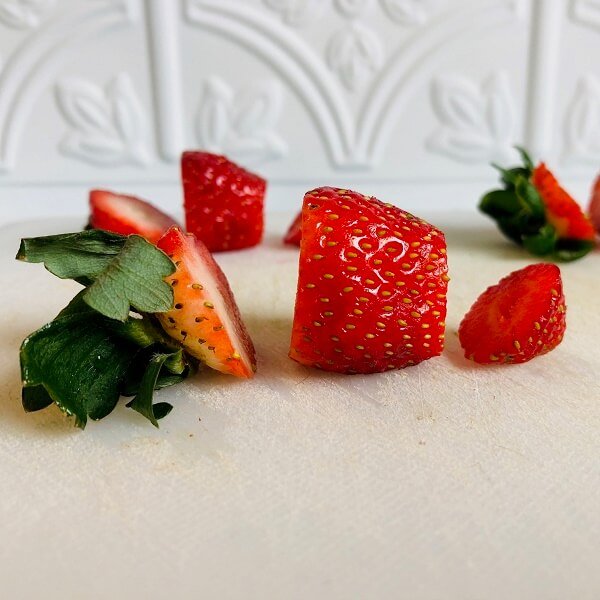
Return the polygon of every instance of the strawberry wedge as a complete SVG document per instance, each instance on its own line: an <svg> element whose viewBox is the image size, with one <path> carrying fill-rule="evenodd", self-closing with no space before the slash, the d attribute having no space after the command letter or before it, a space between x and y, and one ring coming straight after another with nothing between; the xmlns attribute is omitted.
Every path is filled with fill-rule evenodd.
<svg viewBox="0 0 600 600"><path fill-rule="evenodd" d="M89 199L90 207L90 226L95 229L100 229L123 235L138 234L155 244L170 227L178 224L171 217L157 209L149 203L133 196L119 194L106 190L91 190Z"/></svg>
<svg viewBox="0 0 600 600"><path fill-rule="evenodd" d="M256 369L255 349L244 324L227 279L204 244L192 234L185 234L177 227L172 227L159 241L157 246L173 260L177 268L176 272L165 280L173 286L174 296L174 309L158 315L161 325L170 336L182 344L187 351L211 368L221 372L243 378L252 378Z"/></svg>
<svg viewBox="0 0 600 600"><path fill-rule="evenodd" d="M284 238L284 243L290 245L300 246L302 237L302 212L300 212L291 224Z"/></svg>

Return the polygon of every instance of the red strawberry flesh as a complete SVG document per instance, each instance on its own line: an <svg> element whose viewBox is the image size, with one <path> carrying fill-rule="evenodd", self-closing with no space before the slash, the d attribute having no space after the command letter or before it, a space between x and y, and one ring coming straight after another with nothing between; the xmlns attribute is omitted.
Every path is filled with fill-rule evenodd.
<svg viewBox="0 0 600 600"><path fill-rule="evenodd" d="M174 262L177 268L176 272L166 280L172 285L174 293L174 308L158 316L165 331L184 346L188 352L213 369L244 378L252 378L256 367L256 359L253 344L242 320L232 292L225 276L204 244L190 234L184 234L178 227L170 229L157 244Z"/></svg>
<svg viewBox="0 0 600 600"><path fill-rule="evenodd" d="M476 301L460 324L459 338L466 357L480 364L522 363L552 350L562 341L566 327L566 310L560 270L556 265L541 263L513 272L495 285L488 288Z"/></svg>
<svg viewBox="0 0 600 600"><path fill-rule="evenodd" d="M593 188L592 195L589 208L589 216L592 223L597 233L600 234L600 175L596 180Z"/></svg>
<svg viewBox="0 0 600 600"><path fill-rule="evenodd" d="M89 199L90 205L90 223L91 227L125 235L137 234L142 236L152 243L156 243L165 232L172 226L178 224L172 218L147 202L136 197L104 190L91 190Z"/></svg>
<svg viewBox="0 0 600 600"><path fill-rule="evenodd" d="M578 204L564 188L562 188L552 173L547 169L546 164L542 163L533 170L532 181L540 195L545 206L547 219L555 228L559 237L564 239L593 240L595 236L594 229L591 223L586 217Z"/></svg>
<svg viewBox="0 0 600 600"><path fill-rule="evenodd" d="M181 164L184 193L184 202L187 230L203 241L211 252L224 251L247 248L259 244L263 236L264 222L263 212L266 180L240 167L223 156L197 151L183 152Z"/></svg>
<svg viewBox="0 0 600 600"><path fill-rule="evenodd" d="M290 226L284 238L284 243L291 245L300 246L302 234L302 211L296 217Z"/></svg>
<svg viewBox="0 0 600 600"><path fill-rule="evenodd" d="M406 367L438 355L443 350L446 312L447 272L446 245L443 233L426 222L393 206L355 192L325 187L306 193L303 206L299 275L290 356L300 364L343 373L371 373Z"/></svg>

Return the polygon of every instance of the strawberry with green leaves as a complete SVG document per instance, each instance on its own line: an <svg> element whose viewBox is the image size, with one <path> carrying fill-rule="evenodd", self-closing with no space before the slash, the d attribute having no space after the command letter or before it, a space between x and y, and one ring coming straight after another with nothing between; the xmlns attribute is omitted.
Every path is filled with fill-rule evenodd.
<svg viewBox="0 0 600 600"><path fill-rule="evenodd" d="M555 260L570 261L583 257L594 247L595 232L592 225L575 200L563 189L544 163L535 166L525 150L519 149L524 165L510 169L505 169L498 167L504 188L487 193L480 202L480 209L495 220L501 230L507 237L523 247L533 255L548 257Z"/></svg>
<svg viewBox="0 0 600 600"><path fill-rule="evenodd" d="M290 353L291 358L304 365L342 373L373 373L410 366L441 354L444 342L447 285L448 287L446 245L443 233L426 222L391 205L353 191L324 187L306 193L303 206L299 274Z"/></svg>

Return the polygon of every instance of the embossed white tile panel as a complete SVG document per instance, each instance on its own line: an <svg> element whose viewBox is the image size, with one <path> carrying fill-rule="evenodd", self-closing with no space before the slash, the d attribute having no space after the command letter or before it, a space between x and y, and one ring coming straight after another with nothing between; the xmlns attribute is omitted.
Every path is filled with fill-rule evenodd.
<svg viewBox="0 0 600 600"><path fill-rule="evenodd" d="M0 201L6 201L15 189L32 189L31 198L46 192L104 184L127 188L177 185L179 152L186 147L200 147L224 153L268 176L274 190L325 184L352 184L365 190L381 184L399 188L489 181L489 161L511 161L514 143L523 143L554 162L567 178L580 183L591 178L600 160L600 0L0 0ZM279 193L277 206L297 204Z"/></svg>

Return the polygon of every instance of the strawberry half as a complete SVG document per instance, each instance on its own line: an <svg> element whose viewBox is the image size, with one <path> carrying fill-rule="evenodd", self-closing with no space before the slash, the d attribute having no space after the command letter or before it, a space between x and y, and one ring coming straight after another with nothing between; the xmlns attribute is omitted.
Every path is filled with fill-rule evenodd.
<svg viewBox="0 0 600 600"><path fill-rule="evenodd" d="M286 244L300 246L301 239L302 235L302 211L296 217L290 226L284 238L284 243Z"/></svg>
<svg viewBox="0 0 600 600"><path fill-rule="evenodd" d="M263 236L264 222L263 212L266 187L266 180L240 167L223 156L197 151L183 152L181 164L184 193L184 202L187 230L195 234L213 252L247 248L259 244Z"/></svg>
<svg viewBox="0 0 600 600"><path fill-rule="evenodd" d="M595 228L596 232L600 235L600 175L596 180L593 187L592 194L588 211L590 220Z"/></svg>
<svg viewBox="0 0 600 600"><path fill-rule="evenodd" d="M343 373L370 373L405 367L439 355L443 349L446 311L447 273L446 245L443 233L431 225L393 206L356 192L325 187L311 191L304 197L299 275L290 356L300 364Z"/></svg>
<svg viewBox="0 0 600 600"><path fill-rule="evenodd" d="M459 326L459 339L467 358L481 364L523 363L552 350L562 341L566 327L566 310L560 270L556 265L543 263L528 266L505 277L496 285L490 287L477 299Z"/></svg>
<svg viewBox="0 0 600 600"><path fill-rule="evenodd" d="M90 226L95 229L100 229L124 235L139 234L152 243L156 243L165 232L172 226L178 224L171 217L157 209L149 203L136 197L112 192L107 190L97 190L90 190L89 200L90 208Z"/></svg>
<svg viewBox="0 0 600 600"><path fill-rule="evenodd" d="M594 247L594 231L591 223L586 217L577 203L559 184L556 179L543 163L535 167L525 150L519 148L523 161L523 166L507 169L497 167L500 171L504 189L494 190L486 194L480 202L480 209L494 219L503 233L512 240L537 256L547 256L553 259L568 261L575 260L587 254Z"/></svg>
<svg viewBox="0 0 600 600"><path fill-rule="evenodd" d="M172 227L156 244L173 260L177 268L176 272L165 280L173 286L174 296L174 309L158 315L161 324L167 333L182 344L187 351L213 369L244 378L252 378L256 368L256 360L254 347L242 320L232 292L225 276L204 244L192 234L184 234L178 227Z"/></svg>

